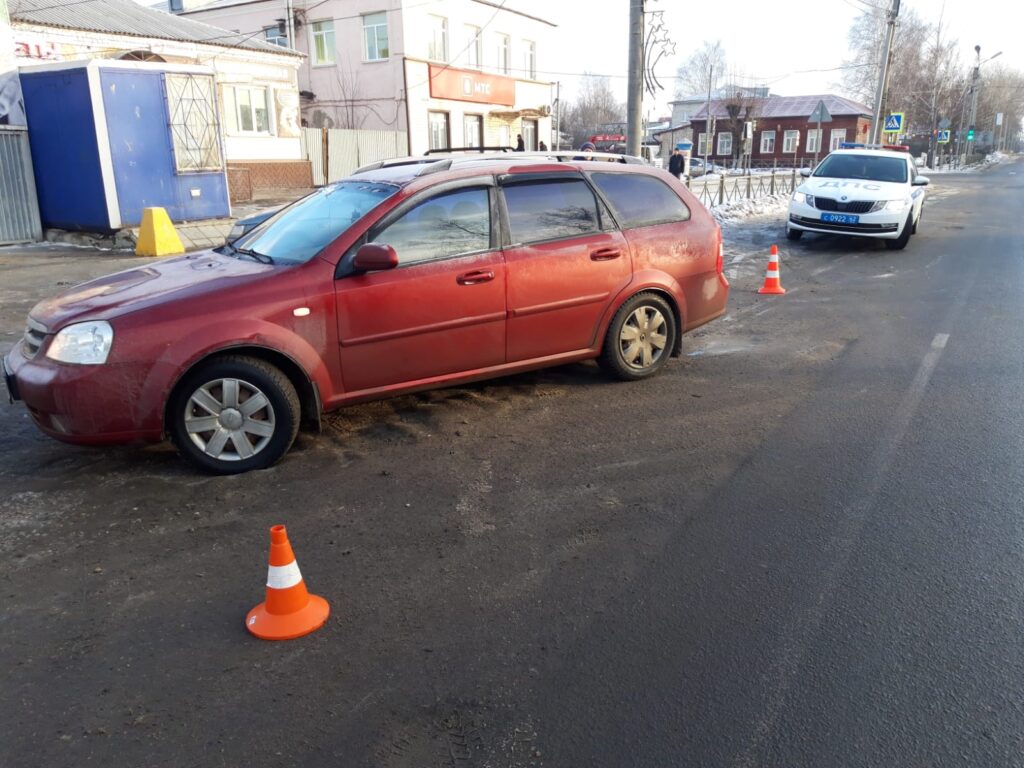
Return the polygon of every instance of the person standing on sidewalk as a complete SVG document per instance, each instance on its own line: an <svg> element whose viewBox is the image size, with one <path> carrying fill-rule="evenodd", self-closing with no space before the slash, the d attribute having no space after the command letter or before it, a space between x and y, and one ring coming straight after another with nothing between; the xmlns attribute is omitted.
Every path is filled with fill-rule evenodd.
<svg viewBox="0 0 1024 768"><path fill-rule="evenodd" d="M681 151L674 148L670 157L668 169L670 174L679 179L681 178L684 167L684 157Z"/></svg>

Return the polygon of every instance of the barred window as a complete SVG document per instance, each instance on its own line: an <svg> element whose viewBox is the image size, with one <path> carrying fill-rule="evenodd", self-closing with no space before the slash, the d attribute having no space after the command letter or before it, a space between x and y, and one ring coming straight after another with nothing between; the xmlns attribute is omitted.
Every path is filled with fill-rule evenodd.
<svg viewBox="0 0 1024 768"><path fill-rule="evenodd" d="M171 129L176 169L179 173L199 171L221 170L223 166L216 115L213 76L167 73L165 77L169 118L169 125Z"/></svg>

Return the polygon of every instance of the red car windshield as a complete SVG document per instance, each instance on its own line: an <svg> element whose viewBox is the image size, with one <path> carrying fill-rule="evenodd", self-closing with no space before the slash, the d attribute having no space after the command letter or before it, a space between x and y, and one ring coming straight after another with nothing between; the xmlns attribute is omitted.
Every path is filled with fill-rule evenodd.
<svg viewBox="0 0 1024 768"><path fill-rule="evenodd" d="M290 205L232 244L235 250L271 259L275 263L294 264L307 262L367 213L399 190L397 185L375 182L345 181L324 188Z"/></svg>

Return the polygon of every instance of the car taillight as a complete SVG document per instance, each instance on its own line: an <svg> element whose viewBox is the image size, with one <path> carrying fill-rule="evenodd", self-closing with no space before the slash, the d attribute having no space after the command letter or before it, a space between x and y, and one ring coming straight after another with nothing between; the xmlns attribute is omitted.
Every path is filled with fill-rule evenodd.
<svg viewBox="0 0 1024 768"><path fill-rule="evenodd" d="M716 271L720 274L724 272L724 248L722 235L720 227L717 230L718 250L716 262Z"/></svg>

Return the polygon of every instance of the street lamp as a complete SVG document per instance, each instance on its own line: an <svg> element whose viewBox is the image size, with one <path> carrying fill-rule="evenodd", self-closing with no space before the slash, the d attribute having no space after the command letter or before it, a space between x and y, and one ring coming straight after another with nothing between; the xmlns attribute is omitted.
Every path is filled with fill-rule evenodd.
<svg viewBox="0 0 1024 768"><path fill-rule="evenodd" d="M980 68L982 64L987 63L1001 55L1002 51L996 53L983 61L980 58L980 54L981 46L976 44L975 49L977 62L972 74L972 99L971 114L969 128L972 135L968 140L969 142L973 140L973 132L976 125L976 121L978 90L978 82L980 78Z"/></svg>

